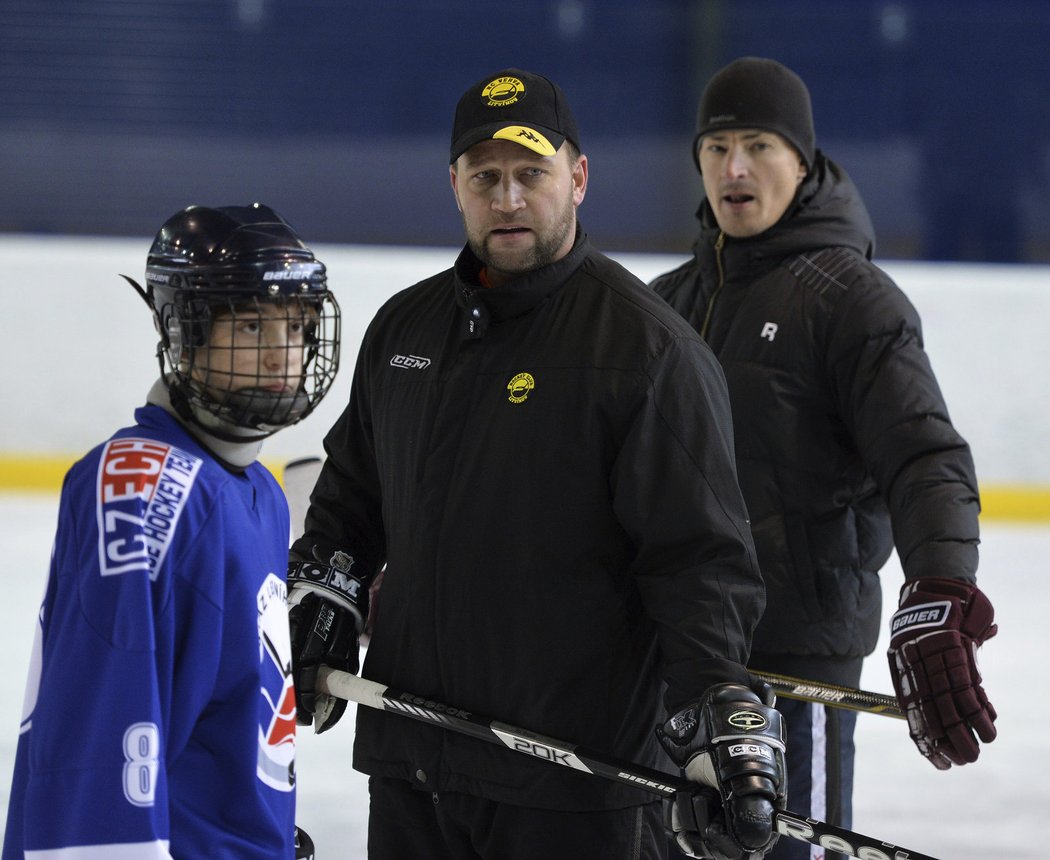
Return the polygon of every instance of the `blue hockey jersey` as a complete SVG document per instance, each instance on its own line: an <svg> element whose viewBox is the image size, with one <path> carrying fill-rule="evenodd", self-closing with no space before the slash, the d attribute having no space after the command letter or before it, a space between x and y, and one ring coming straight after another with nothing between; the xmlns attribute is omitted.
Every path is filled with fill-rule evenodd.
<svg viewBox="0 0 1050 860"><path fill-rule="evenodd" d="M295 705L291 674L285 579L289 528L287 504L275 479L257 462L241 474L226 470L163 409L150 404L136 411L137 425L120 431L72 467L63 485L55 543L28 679L2 857L63 860L129 860L143 858L291 858L294 823Z"/></svg>

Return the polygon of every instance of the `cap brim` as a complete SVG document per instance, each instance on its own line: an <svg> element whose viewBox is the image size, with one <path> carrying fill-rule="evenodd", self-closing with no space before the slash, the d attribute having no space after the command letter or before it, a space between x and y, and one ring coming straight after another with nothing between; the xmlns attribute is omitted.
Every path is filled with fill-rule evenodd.
<svg viewBox="0 0 1050 860"><path fill-rule="evenodd" d="M565 139L565 135L537 125L528 125L510 122L505 122L478 127L460 137L453 146L450 153L450 164L471 147L480 142L491 139L505 140L516 143L529 149L542 156L549 157L555 155Z"/></svg>

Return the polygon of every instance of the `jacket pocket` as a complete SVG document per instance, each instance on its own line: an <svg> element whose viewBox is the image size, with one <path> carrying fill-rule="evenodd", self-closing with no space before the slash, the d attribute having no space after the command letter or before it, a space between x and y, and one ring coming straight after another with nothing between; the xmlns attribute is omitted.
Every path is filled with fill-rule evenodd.
<svg viewBox="0 0 1050 860"><path fill-rule="evenodd" d="M784 522L786 543L794 575L794 585L797 590L796 596L808 621L816 623L825 620L825 613L820 594L819 580L820 576L815 565L806 520L798 515L786 515Z"/></svg>

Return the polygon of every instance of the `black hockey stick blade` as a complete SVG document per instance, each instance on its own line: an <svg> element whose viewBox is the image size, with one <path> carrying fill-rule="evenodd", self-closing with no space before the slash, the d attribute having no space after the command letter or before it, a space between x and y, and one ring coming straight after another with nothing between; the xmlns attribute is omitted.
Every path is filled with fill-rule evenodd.
<svg viewBox="0 0 1050 860"><path fill-rule="evenodd" d="M695 785L684 778L613 758L561 741L404 691L385 686L349 673L322 667L318 674L318 687L329 694L368 707L397 714L482 740L555 764L631 785L661 797L672 797L678 790L692 791ZM906 849L788 811L775 811L776 827L781 835L844 854L859 860L936 860L931 856Z"/></svg>
<svg viewBox="0 0 1050 860"><path fill-rule="evenodd" d="M904 720L905 716L896 698L888 695L842 686L807 680L781 674L750 670L751 675L769 684L777 695L800 700L820 703L834 707L868 713L878 714Z"/></svg>

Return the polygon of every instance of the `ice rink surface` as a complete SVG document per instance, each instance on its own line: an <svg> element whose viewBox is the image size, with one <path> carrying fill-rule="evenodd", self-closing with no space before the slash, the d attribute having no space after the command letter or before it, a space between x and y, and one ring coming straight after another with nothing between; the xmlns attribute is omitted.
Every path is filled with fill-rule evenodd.
<svg viewBox="0 0 1050 860"><path fill-rule="evenodd" d="M994 602L1000 633L981 650L981 664L989 695L997 710L999 736L974 765L939 773L915 752L903 721L862 713L858 718L858 749L854 831L945 860L1043 860L1050 855L1050 835L1042 829L1040 816L1050 811L1050 734L1046 729L1049 697L1043 676L1050 666L1050 639L1046 625L1046 560L1050 554L1050 527L997 524L983 525L981 583ZM22 693L37 609L43 591L57 508L57 494L0 494L0 542L8 572L4 600L0 602L0 637L10 676L0 707L0 822L6 822L10 776L21 711ZM352 860L364 857L368 794L364 777L350 769L353 728L352 705L342 722L321 737L301 731L299 746L299 822L316 842L318 860ZM866 667L863 688L889 694L891 688L884 658L885 635ZM893 559L883 572L887 613L903 577ZM513 714L487 715L514 724ZM566 740L587 744L586 738Z"/></svg>

